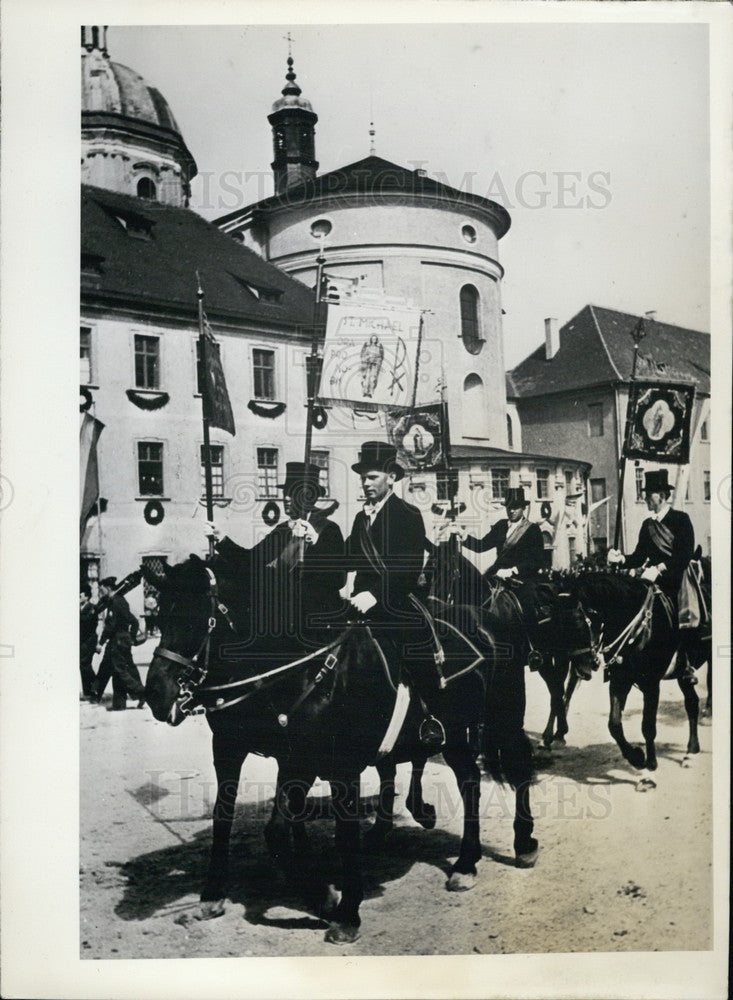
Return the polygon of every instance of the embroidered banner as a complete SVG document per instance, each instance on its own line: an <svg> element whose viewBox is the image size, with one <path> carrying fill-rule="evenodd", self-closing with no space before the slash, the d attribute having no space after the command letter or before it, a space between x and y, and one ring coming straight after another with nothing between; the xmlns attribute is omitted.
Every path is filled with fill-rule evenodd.
<svg viewBox="0 0 733 1000"><path fill-rule="evenodd" d="M629 418L627 424L627 436L624 448L624 456L628 458L640 458L675 464L686 464L689 460L691 418L695 391L694 385L681 383L677 384L645 381L637 381L631 385L629 401Z"/></svg>
<svg viewBox="0 0 733 1000"><path fill-rule="evenodd" d="M420 326L420 312L416 309L384 306L379 303L349 303L329 306L320 385L319 402L353 406L364 411L411 404L414 385Z"/></svg>
<svg viewBox="0 0 733 1000"><path fill-rule="evenodd" d="M447 408L441 403L413 408L391 410L386 413L386 426L389 440L397 449L397 461L408 471L424 471L447 468L449 460L447 447L449 439L447 424Z"/></svg>

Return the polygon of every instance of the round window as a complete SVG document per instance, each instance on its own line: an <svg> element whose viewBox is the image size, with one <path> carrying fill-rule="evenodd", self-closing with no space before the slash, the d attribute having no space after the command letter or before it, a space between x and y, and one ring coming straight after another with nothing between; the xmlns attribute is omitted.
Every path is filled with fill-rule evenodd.
<svg viewBox="0 0 733 1000"><path fill-rule="evenodd" d="M318 239L323 239L329 235L332 229L332 223L325 219L319 219L312 224L310 228L310 232L313 238Z"/></svg>
<svg viewBox="0 0 733 1000"><path fill-rule="evenodd" d="M477 240L477 234L476 229L471 225L467 224L462 227L462 235L465 241L471 244L475 243Z"/></svg>

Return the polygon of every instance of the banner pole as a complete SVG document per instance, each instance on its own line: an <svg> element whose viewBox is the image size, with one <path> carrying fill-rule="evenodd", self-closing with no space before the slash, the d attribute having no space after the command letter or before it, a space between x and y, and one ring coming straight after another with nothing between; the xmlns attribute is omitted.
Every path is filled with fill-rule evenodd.
<svg viewBox="0 0 733 1000"><path fill-rule="evenodd" d="M208 381L208 370L206 336L205 332L203 303L204 293L202 288L199 274L196 270L199 335L199 343L203 431L203 449L207 521L213 521L213 491L210 447L209 414L210 410L208 395L209 390ZM209 558L213 557L215 553L215 541L213 536L209 536Z"/></svg>
<svg viewBox="0 0 733 1000"><path fill-rule="evenodd" d="M304 463L306 470L310 463L312 447L313 417L317 387L318 330L318 309L321 299L321 288L325 258L322 241L317 259L315 298L313 313L313 325L310 356L306 359L307 391L307 407L304 454Z"/></svg>
<svg viewBox="0 0 733 1000"><path fill-rule="evenodd" d="M418 338L415 359L415 371L411 403L411 408L414 410L416 406L416 401L418 385L421 346L423 331L423 312L421 309L418 330Z"/></svg>
<svg viewBox="0 0 733 1000"><path fill-rule="evenodd" d="M623 496L626 467L626 459L625 454L630 434L633 416L631 405L632 390L636 377L639 346L641 341L646 334L645 318L641 316L631 334L634 340L634 350L632 362L632 368L629 386L629 397L627 401L626 419L619 463L619 470L616 517L613 549L618 549L621 535L623 504ZM647 316L654 315L648 312Z"/></svg>

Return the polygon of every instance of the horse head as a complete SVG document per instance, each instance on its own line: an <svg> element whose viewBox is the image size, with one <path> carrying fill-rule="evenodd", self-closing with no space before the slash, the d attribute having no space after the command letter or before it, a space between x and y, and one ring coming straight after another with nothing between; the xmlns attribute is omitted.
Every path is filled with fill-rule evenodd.
<svg viewBox="0 0 733 1000"><path fill-rule="evenodd" d="M165 576L160 582L159 618L160 642L153 655L146 680L145 697L156 719L178 725L186 715L181 705L200 667L198 660L213 629L212 620L216 613L215 596L216 579L204 560L192 554L186 562L165 568Z"/></svg>

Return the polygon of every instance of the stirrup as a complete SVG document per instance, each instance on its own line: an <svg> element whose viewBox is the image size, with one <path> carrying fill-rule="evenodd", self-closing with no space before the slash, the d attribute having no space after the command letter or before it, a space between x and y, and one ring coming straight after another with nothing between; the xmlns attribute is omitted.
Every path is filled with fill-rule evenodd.
<svg viewBox="0 0 733 1000"><path fill-rule="evenodd" d="M441 749L445 745L446 739L445 730L442 723L434 715L428 715L422 721L419 728L419 739L421 744L427 749L434 751Z"/></svg>

